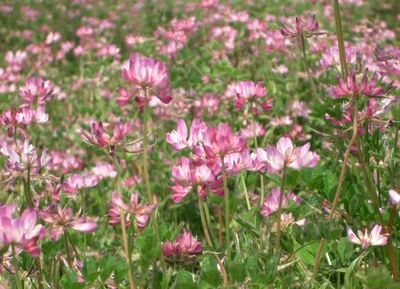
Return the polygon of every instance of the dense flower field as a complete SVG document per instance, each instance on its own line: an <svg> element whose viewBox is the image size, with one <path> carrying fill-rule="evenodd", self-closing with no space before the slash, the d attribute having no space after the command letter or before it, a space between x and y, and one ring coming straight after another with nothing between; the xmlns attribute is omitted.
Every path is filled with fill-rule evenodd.
<svg viewBox="0 0 400 289"><path fill-rule="evenodd" d="M10 1L2 0L0 7L0 288L69 288L159 288L163 289L256 288L399 289L400 209L400 2L396 0L249 0L245 1L201 0L142 0L134 1L58 0Z"/></svg>

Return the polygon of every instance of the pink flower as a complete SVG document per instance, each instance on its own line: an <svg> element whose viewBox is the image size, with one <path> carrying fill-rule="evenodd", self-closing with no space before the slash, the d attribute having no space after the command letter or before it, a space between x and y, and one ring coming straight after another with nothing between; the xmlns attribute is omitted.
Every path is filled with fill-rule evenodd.
<svg viewBox="0 0 400 289"><path fill-rule="evenodd" d="M53 89L53 85L50 81L46 81L42 78L31 77L26 81L25 85L19 89L19 93L23 98L23 106L25 107L30 106L34 104L37 104L41 106L45 105L45 103L52 95Z"/></svg>
<svg viewBox="0 0 400 289"><path fill-rule="evenodd" d="M296 100L290 104L290 110L292 115L298 117L303 117L306 119L308 119L309 115L311 112L311 111L307 105L306 103Z"/></svg>
<svg viewBox="0 0 400 289"><path fill-rule="evenodd" d="M138 229L142 230L147 226L150 219L151 214L155 209L157 205L146 205L139 203L139 193L131 193L130 203L126 204L118 193L113 192L109 211L108 212L109 219L109 223L114 226L119 225L121 221L121 213L126 217L125 223L128 228L131 222L131 218L134 218L135 223Z"/></svg>
<svg viewBox="0 0 400 289"><path fill-rule="evenodd" d="M78 191L85 188L88 188L96 186L98 182L98 179L94 174L86 172L88 173L80 174L73 174L69 176L63 184L63 188L64 192L70 196L75 196Z"/></svg>
<svg viewBox="0 0 400 289"><path fill-rule="evenodd" d="M198 193L199 196L204 198L207 193L207 188L217 193L220 192L216 189L220 188L220 183L217 179L215 173L207 165L203 164L199 164L194 162L186 157L182 157L180 160L179 165L174 166L172 169L172 179L175 185L171 187L172 193L173 191L172 200L176 203L180 203L193 188L197 187Z"/></svg>
<svg viewBox="0 0 400 289"><path fill-rule="evenodd" d="M82 134L84 141L90 144L103 148L107 147L110 155L114 156L117 149L127 152L131 152L135 153L140 151L140 141L133 141L123 142L126 137L132 132L132 124L129 122L125 122L120 118L115 124L111 125L107 125L107 127L112 132L112 136L106 132L102 122L100 121L98 122L94 121L92 122L91 133L84 131Z"/></svg>
<svg viewBox="0 0 400 289"><path fill-rule="evenodd" d="M204 135L204 137L202 145L207 156L210 157L223 157L227 154L230 153L240 152L247 147L245 139L239 135L233 133L231 127L227 124L221 123L216 127L209 127Z"/></svg>
<svg viewBox="0 0 400 289"><path fill-rule="evenodd" d="M99 163L94 167L92 169L93 174L100 180L108 177L113 178L114 178L117 176L117 172L114 167L114 166L108 163Z"/></svg>
<svg viewBox="0 0 400 289"><path fill-rule="evenodd" d="M396 206L400 205L400 194L394 190L389 190L389 194L390 198L392 204Z"/></svg>
<svg viewBox="0 0 400 289"><path fill-rule="evenodd" d="M361 245L364 250L368 249L369 246L382 246L386 245L387 241L387 237L383 234L381 234L382 228L383 227L379 225L375 225L370 234L369 234L367 229L365 229L364 233L360 230L359 229L357 233L357 237L350 227L347 231L347 232L349 240L353 243L360 245Z"/></svg>
<svg viewBox="0 0 400 289"><path fill-rule="evenodd" d="M141 87L143 89L152 88L156 95L163 103L168 104L172 99L167 91L169 91L168 84L168 74L166 66L161 62L144 56L139 54L133 54L127 62L125 62L122 68L122 77L134 85Z"/></svg>
<svg viewBox="0 0 400 289"><path fill-rule="evenodd" d="M307 37L309 37L313 35L318 35L319 25L319 24L316 20L316 16L314 15L301 15L303 16L296 17L295 20L295 26L293 27L289 27L285 25L284 24L282 30L281 28L281 33L283 36L296 37L302 34Z"/></svg>
<svg viewBox="0 0 400 289"><path fill-rule="evenodd" d="M50 207L47 211L43 211L39 212L39 216L47 223L51 225L50 234L52 240L56 241L63 235L65 230L70 228L79 232L88 233L92 233L96 230L97 226L96 222L88 219L84 217L78 217L79 213L75 216L71 208L62 208L60 204L58 207Z"/></svg>
<svg viewBox="0 0 400 289"><path fill-rule="evenodd" d="M298 170L303 167L315 167L319 160L319 156L315 153L310 151L310 144L308 143L300 147L294 147L292 141L286 137L282 137L277 143L276 147L270 147L266 150L259 148L257 150L257 159L263 163L267 166L267 170L272 173L277 173L281 171L284 167L288 167L293 169Z"/></svg>
<svg viewBox="0 0 400 289"><path fill-rule="evenodd" d="M251 159L250 150L246 149L242 151L241 152L228 154L224 157L224 161L227 173L231 175L240 173L241 171L254 169L254 163L252 157Z"/></svg>
<svg viewBox="0 0 400 289"><path fill-rule="evenodd" d="M370 97L376 97L381 96L385 93L385 89L377 85L378 79L378 75L374 74L372 78L368 80L368 70L366 70L363 75L361 83L357 83L356 75L354 72L350 73L347 79L339 78L338 85L334 86L331 91L332 97L337 98L349 97L353 95L362 95Z"/></svg>
<svg viewBox="0 0 400 289"><path fill-rule="evenodd" d="M284 231L289 227L295 224L299 226L304 226L306 223L306 219L304 219L304 218L297 221L296 220L292 213L282 213L281 216L280 230ZM277 222L275 222L272 227L271 230L272 232L276 232L277 230Z"/></svg>
<svg viewBox="0 0 400 289"><path fill-rule="evenodd" d="M48 121L49 117L45 110L45 106L39 106L38 108L34 109L33 109L29 107L24 107L19 110L15 117L16 117L16 121L20 124L27 125L33 123L44 123Z"/></svg>
<svg viewBox="0 0 400 289"><path fill-rule="evenodd" d="M193 148L203 141L207 128L206 124L198 119L194 119L191 126L190 131L190 136L188 136L188 130L184 120L181 119L177 121L177 130L174 130L166 134L166 141L173 146L175 150L179 151L187 147Z"/></svg>
<svg viewBox="0 0 400 289"><path fill-rule="evenodd" d="M279 207L279 200L280 194L281 192L279 188L273 188L271 194L267 196L265 201L262 207L261 214L265 217L267 217L271 215L277 211ZM283 193L282 200L282 208L285 208L290 200L300 203L300 198L291 192L289 192L287 196Z"/></svg>
<svg viewBox="0 0 400 289"><path fill-rule="evenodd" d="M253 124L249 123L245 128L241 130L241 136L247 139L252 138L254 138L254 129ZM264 136L266 132L261 124L257 122L256 125L255 133L257 137L260 136Z"/></svg>
<svg viewBox="0 0 400 289"><path fill-rule="evenodd" d="M332 66L340 70L340 63L339 50L337 46L336 47L332 47L326 50L323 54L320 63L323 68L328 68ZM357 52L354 48L350 47L347 47L345 51L346 53L346 57L347 63L351 64L355 64L357 60Z"/></svg>
<svg viewBox="0 0 400 289"><path fill-rule="evenodd" d="M181 262L186 263L192 261L196 255L201 254L203 248L201 242L197 241L197 239L193 238L192 234L188 231L184 230L182 234L178 236L174 242L166 241L162 247L162 251L165 258L172 262Z"/></svg>
<svg viewBox="0 0 400 289"><path fill-rule="evenodd" d="M0 208L0 247L7 245L14 244L22 249L32 256L37 257L40 253L40 249L37 244L38 240L42 239L45 234L45 230L42 225L36 225L37 218L37 214L34 210L26 209L19 218L12 218L16 210L16 205L2 205Z"/></svg>
<svg viewBox="0 0 400 289"><path fill-rule="evenodd" d="M246 103L251 102L253 106L253 110L257 111L254 101L258 99L266 97L267 93L266 89L262 82L255 83L251 81L240 81L235 83L229 84L227 88L225 94L229 97L233 97L237 99L235 105L237 109L241 109ZM272 108L271 101L268 102L264 102L260 105L264 108L263 109L267 111Z"/></svg>
<svg viewBox="0 0 400 289"><path fill-rule="evenodd" d="M188 136L188 132L187 127L184 120L180 118L177 122L177 130L166 134L166 141L170 144L178 151L183 149L187 147L188 146L188 142L187 138Z"/></svg>
<svg viewBox="0 0 400 289"><path fill-rule="evenodd" d="M217 39L221 40L222 43L223 41L224 46L227 51L231 51L234 50L235 46L235 42L237 34L237 30L230 26L226 25L227 26L217 27L213 27L211 30L211 38L217 40Z"/></svg>
<svg viewBox="0 0 400 289"><path fill-rule="evenodd" d="M39 151L30 144L29 140L25 140L23 144L14 145L4 144L0 149L0 153L7 157L6 166L6 175L11 178L15 178L25 174L29 168L30 177L34 178L39 175L41 169L46 168L49 161L50 160L47 154L47 150L45 148L42 152L41 156L39 156Z"/></svg>

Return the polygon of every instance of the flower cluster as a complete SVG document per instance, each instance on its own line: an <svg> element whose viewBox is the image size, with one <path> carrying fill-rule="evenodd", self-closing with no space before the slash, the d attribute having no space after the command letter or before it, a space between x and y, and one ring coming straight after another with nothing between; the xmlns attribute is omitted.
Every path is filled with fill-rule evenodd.
<svg viewBox="0 0 400 289"><path fill-rule="evenodd" d="M238 81L240 82L233 83L228 86L225 93L227 97L235 98L235 107L239 110L243 108L247 103L251 103L252 107L253 113L258 114L258 109L256 105L256 100L258 99L262 100L260 104L264 111L268 111L272 109L272 99L265 100L263 99L267 96L267 92L265 86L261 82L255 83L251 81Z"/></svg>
<svg viewBox="0 0 400 289"><path fill-rule="evenodd" d="M76 215L73 214L73 210L70 208L64 208L59 205L50 207L45 211L39 212L39 216L47 223L51 226L50 231L50 235L52 240L57 241L64 233L66 229L72 229L79 232L87 233L91 233L95 231L97 226L96 222L92 220L88 219L84 217L79 217L80 213L79 211Z"/></svg>
<svg viewBox="0 0 400 289"><path fill-rule="evenodd" d="M203 249L201 243L195 238L193 238L192 234L188 231L184 230L181 235L177 236L174 242L167 241L163 244L162 249L163 254L168 261L174 262L189 263L193 261L197 255L201 254Z"/></svg>
<svg viewBox="0 0 400 289"><path fill-rule="evenodd" d="M168 73L165 64L159 61L144 56L139 54L133 54L124 64L122 68L122 77L132 85L133 90L137 92L136 100L141 108L142 108L145 101L149 101L151 96L154 94L161 102L168 104L172 99L169 93L170 89L168 85ZM122 106L129 102L129 101L133 96L133 94L124 89L120 89L120 96L117 101Z"/></svg>
<svg viewBox="0 0 400 289"><path fill-rule="evenodd" d="M267 196L261 210L261 214L265 217L268 217L277 211L279 207L279 199L281 192L279 188L273 188L271 194ZM289 201L293 201L297 203L300 203L300 198L291 192L287 193L287 197L284 193L282 196L282 208L286 207Z"/></svg>
<svg viewBox="0 0 400 289"><path fill-rule="evenodd" d="M172 187L173 194L172 199L176 202L180 202L192 189L197 187L198 195L205 199L208 190L219 195L223 195L221 174L224 166L226 171L233 174L245 169L254 167L247 147L246 140L239 134L234 134L229 125L222 123L215 127L207 126L207 124L196 119L192 124L189 137L187 126L183 120L178 120L177 125L177 130L167 134L166 141L179 151L189 147L192 151L193 155L191 159L184 157L180 159L179 165L174 166L172 170L172 179L174 183Z"/></svg>
<svg viewBox="0 0 400 289"><path fill-rule="evenodd" d="M331 93L334 98L339 98L350 97L354 95L359 96L377 97L381 96L385 93L385 89L379 86L377 82L378 82L378 76L376 73L370 80L368 77L368 69L363 74L361 82L357 82L357 75L353 72L350 73L347 79L339 78L338 85L332 88Z"/></svg>
<svg viewBox="0 0 400 289"><path fill-rule="evenodd" d="M20 217L15 218L12 216L16 213L17 205L0 205L0 247L7 245L17 246L32 256L39 256L41 250L38 245L37 242L45 236L45 228L41 225L37 224L37 213L29 208L25 210Z"/></svg>
<svg viewBox="0 0 400 289"><path fill-rule="evenodd" d="M107 148L110 155L114 156L117 149L122 151L136 153L140 152L140 140L131 141L123 142L123 141L132 131L132 124L128 122L127 123L120 119L115 123L114 127L107 126L112 130L113 135L111 136L105 132L104 126L102 122L92 122L91 129L91 133L87 132L83 132L83 139L90 144L94 145L100 148Z"/></svg>
<svg viewBox="0 0 400 289"><path fill-rule="evenodd" d="M285 167L291 168L297 170L304 167L315 167L319 160L319 156L315 153L310 151L310 144L308 143L300 147L295 147L290 139L286 137L282 137L277 143L276 147L272 146L268 147L266 150L259 148L257 150L257 158L264 166L270 173L278 173L282 171Z"/></svg>
<svg viewBox="0 0 400 289"><path fill-rule="evenodd" d="M139 193L132 193L128 204L124 202L121 196L117 193L113 191L109 212L108 210L109 222L113 226L121 224L121 216L124 216L126 227L130 226L131 222L134 222L136 226L140 231L146 228L150 220L151 215L155 209L157 205L144 205L139 202Z"/></svg>
<svg viewBox="0 0 400 289"><path fill-rule="evenodd" d="M298 36L303 35L306 37L310 37L314 35L318 35L320 34L319 29L319 24L316 20L316 16L314 15L302 15L295 18L295 23L294 27L290 27L287 25L283 25L281 32L283 36L296 37L300 37Z"/></svg>
<svg viewBox="0 0 400 289"><path fill-rule="evenodd" d="M370 233L368 233L368 229L365 229L363 233L361 230L357 230L357 235L355 234L351 228L348 228L347 232L349 240L353 243L360 245L365 250L369 248L369 246L383 246L387 244L387 237L385 234L381 234L382 228L382 226L376 224Z"/></svg>

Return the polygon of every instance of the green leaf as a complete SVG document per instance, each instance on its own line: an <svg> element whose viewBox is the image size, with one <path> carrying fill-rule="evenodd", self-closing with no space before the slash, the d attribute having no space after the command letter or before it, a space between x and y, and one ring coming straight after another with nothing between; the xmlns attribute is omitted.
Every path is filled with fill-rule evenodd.
<svg viewBox="0 0 400 289"><path fill-rule="evenodd" d="M364 199L362 194L361 193L358 193L354 194L349 203L349 213L352 214L356 213L362 205Z"/></svg>
<svg viewBox="0 0 400 289"><path fill-rule="evenodd" d="M246 261L246 271L247 275L251 276L252 279L254 279L258 276L259 272L258 255L256 254L252 254L254 255L249 256Z"/></svg>
<svg viewBox="0 0 400 289"><path fill-rule="evenodd" d="M217 267L217 263L213 257L211 256L207 256L203 259L202 264L202 269L200 277L201 280L206 282L216 287L218 287L221 283L221 276L219 272Z"/></svg>
<svg viewBox="0 0 400 289"><path fill-rule="evenodd" d="M343 261L348 261L350 258L352 254L353 250L353 246L351 242L349 241L347 237L343 237L339 242L337 246L337 250L339 255L339 258Z"/></svg>
<svg viewBox="0 0 400 289"><path fill-rule="evenodd" d="M239 260L235 260L229 264L228 269L230 277L235 281L239 282L243 282L245 280L246 276L245 263Z"/></svg>
<svg viewBox="0 0 400 289"><path fill-rule="evenodd" d="M109 277L113 271L116 263L116 258L113 256L105 256L102 260L100 266L100 277L102 281L106 281Z"/></svg>
<svg viewBox="0 0 400 289"><path fill-rule="evenodd" d="M278 265L279 261L279 257L270 255L265 264L265 268L264 272L258 275L255 281L259 283L267 285L271 284L275 280L277 273Z"/></svg>
<svg viewBox="0 0 400 289"><path fill-rule="evenodd" d="M98 267L96 263L95 259L91 258L87 258L85 261L84 266L82 270L82 273L86 281L90 283L94 282L99 274L97 269Z"/></svg>
<svg viewBox="0 0 400 289"><path fill-rule="evenodd" d="M194 277L190 272L186 271L179 271L176 278L176 289L197 289L198 287L195 282L194 279Z"/></svg>
<svg viewBox="0 0 400 289"><path fill-rule="evenodd" d="M78 282L77 275L73 270L68 269L68 271L63 275L61 279L61 283L63 286L63 288L76 289L80 289L85 287L85 285L81 283Z"/></svg>
<svg viewBox="0 0 400 289"><path fill-rule="evenodd" d="M115 271L114 269L115 276L114 278L117 284L119 284L128 277L128 265L125 260L121 259L115 264Z"/></svg>
<svg viewBox="0 0 400 289"><path fill-rule="evenodd" d="M310 265L314 265L315 259L315 255L319 245L316 241L315 243L312 243L303 247L296 252L296 254L305 264Z"/></svg>
<svg viewBox="0 0 400 289"><path fill-rule="evenodd" d="M364 284L366 288L377 289L385 288L386 289L396 289L400 288L400 282L394 282L387 268L383 266L380 266L376 268L374 267L368 268L361 272L357 272L356 276L359 281Z"/></svg>
<svg viewBox="0 0 400 289"><path fill-rule="evenodd" d="M338 182L337 177L332 171L326 171L323 177L323 190L326 196L329 200L333 200L334 196L334 189L336 186Z"/></svg>

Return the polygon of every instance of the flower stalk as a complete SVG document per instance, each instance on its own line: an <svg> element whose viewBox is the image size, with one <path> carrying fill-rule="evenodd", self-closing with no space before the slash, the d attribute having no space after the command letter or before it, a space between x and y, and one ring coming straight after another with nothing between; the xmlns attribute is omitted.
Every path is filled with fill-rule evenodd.
<svg viewBox="0 0 400 289"><path fill-rule="evenodd" d="M311 86L312 92L314 98L315 100L317 96L317 92L315 84L313 79L311 73L307 58L306 53L306 40L303 34L300 34L300 44L302 52L302 57L304 65L307 75L309 81Z"/></svg>
<svg viewBox="0 0 400 289"><path fill-rule="evenodd" d="M131 255L129 249L129 245L126 230L125 216L122 212L120 219L121 223L121 227L122 237L125 255L126 259L128 263L128 275L130 287L130 289L135 289L135 283L133 273L132 263L131 259Z"/></svg>
<svg viewBox="0 0 400 289"><path fill-rule="evenodd" d="M341 193L345 178L347 169L347 165L351 152L353 146L356 142L358 133L358 122L357 115L358 107L358 103L357 96L355 94L351 100L351 105L353 109L353 125L352 129L353 133L345 153L340 175L339 180L338 186L336 191L334 200L332 204L331 212L328 218L328 221L331 221L336 211L336 208L338 204L340 199ZM324 247L325 239L321 238L318 250L316 256L312 276L312 280L316 280L315 279L318 273L320 262L321 254Z"/></svg>
<svg viewBox="0 0 400 289"><path fill-rule="evenodd" d="M64 234L64 243L66 251L67 257L67 261L69 266L72 268L73 264L72 263L72 256L70 248L68 239L67 234Z"/></svg>
<svg viewBox="0 0 400 289"><path fill-rule="evenodd" d="M21 281L19 270L19 266L18 264L16 251L15 246L13 243L12 246L13 264L15 272L15 280L17 287L17 289L19 289L23 288L22 279Z"/></svg>
<svg viewBox="0 0 400 289"><path fill-rule="evenodd" d="M344 182L347 169L347 165L351 152L353 145L356 143L358 132L357 113L358 109L357 96L354 94L350 104L352 108L353 112L353 119L352 136L349 143L345 153L340 175L339 180L338 186L336 191L334 201L332 205L331 212L328 218L329 222L333 218L340 198L341 192ZM342 77L347 79L348 75L348 68L346 59L345 50L343 31L340 11L339 0L334 0L334 7L335 21L336 33L338 44ZM318 273L322 251L324 247L325 239L321 238L320 242L315 259L314 266L312 274L312 280L316 279Z"/></svg>
<svg viewBox="0 0 400 289"><path fill-rule="evenodd" d="M247 208L250 212L251 209L251 206L248 193L247 187L245 181L244 174L241 174L240 177L242 185L246 200ZM263 200L263 195L262 198Z"/></svg>
<svg viewBox="0 0 400 289"><path fill-rule="evenodd" d="M213 248L213 245L207 225L206 220L207 217L205 215L203 209L206 205L202 198L198 195L198 201L200 214L203 230L206 240L207 243L210 248ZM213 254L217 262L221 268L221 272L223 279L224 287L227 287L228 283L228 279L225 267L220 259L217 254Z"/></svg>
<svg viewBox="0 0 400 289"><path fill-rule="evenodd" d="M253 119L252 123L253 131L253 135L255 148L257 151L258 146L257 135L257 131L255 115L253 113ZM260 188L261 192L260 205L262 206L263 203L265 198L264 185L264 178L262 174L260 174ZM247 187L243 189L245 189L246 200L249 211L251 207L250 206L248 198Z"/></svg>
<svg viewBox="0 0 400 289"><path fill-rule="evenodd" d="M230 239L230 218L229 197L229 191L227 179L227 175L223 157L221 158L222 162L222 170L223 178L224 198L225 219L225 237L227 253L227 258L229 261L230 255L230 244L231 246Z"/></svg>
<svg viewBox="0 0 400 289"><path fill-rule="evenodd" d="M148 93L147 88L143 90L145 95L144 99L143 118L143 171L143 175L145 183L145 186L148 203L150 204L154 203L150 185L148 169L148 120L149 116L148 101Z"/></svg>
<svg viewBox="0 0 400 289"><path fill-rule="evenodd" d="M277 218L277 239L275 247L276 252L280 247L281 231L281 224L282 206L284 193L284 189L286 172L285 167L284 167L282 171L281 183L279 199L278 205Z"/></svg>
<svg viewBox="0 0 400 289"><path fill-rule="evenodd" d="M399 270L397 254L396 250L391 240L391 236L393 229L395 217L398 212L397 209L396 205L392 205L391 209L389 222L387 228L388 237L387 248L388 253L389 257L390 266L394 281L395 280L399 280Z"/></svg>

